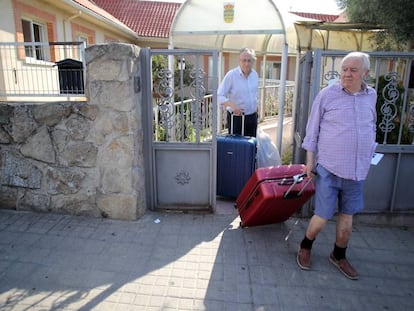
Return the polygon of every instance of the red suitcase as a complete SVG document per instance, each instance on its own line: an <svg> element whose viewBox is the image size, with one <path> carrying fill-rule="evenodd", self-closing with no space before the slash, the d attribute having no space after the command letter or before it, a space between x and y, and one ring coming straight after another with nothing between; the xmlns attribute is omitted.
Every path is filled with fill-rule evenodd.
<svg viewBox="0 0 414 311"><path fill-rule="evenodd" d="M270 167L257 168L235 201L241 220L240 226L245 227L262 225L281 222L285 221L295 213L311 198L315 191L314 185L312 179L307 177L304 173L305 166L301 164L295 164L291 165L282 165Z"/></svg>

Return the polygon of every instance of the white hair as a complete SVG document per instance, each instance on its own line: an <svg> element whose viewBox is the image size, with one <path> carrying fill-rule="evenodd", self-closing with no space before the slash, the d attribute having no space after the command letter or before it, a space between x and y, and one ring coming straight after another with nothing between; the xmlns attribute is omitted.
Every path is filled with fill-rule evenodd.
<svg viewBox="0 0 414 311"><path fill-rule="evenodd" d="M254 61L256 60L256 55L254 49L248 48L246 47L240 50L240 54L245 53L245 52L249 54Z"/></svg>
<svg viewBox="0 0 414 311"><path fill-rule="evenodd" d="M370 68L370 62L369 55L366 53L358 51L354 51L356 52L351 52L344 57L341 64L343 64L344 61L351 58L356 58L360 60L362 64L364 70L369 70Z"/></svg>

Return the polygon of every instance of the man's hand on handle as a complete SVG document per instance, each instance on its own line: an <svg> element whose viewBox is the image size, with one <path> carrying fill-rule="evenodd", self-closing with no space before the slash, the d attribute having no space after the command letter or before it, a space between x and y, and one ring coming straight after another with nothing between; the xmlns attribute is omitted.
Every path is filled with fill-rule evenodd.
<svg viewBox="0 0 414 311"><path fill-rule="evenodd" d="M242 109L238 108L235 104L229 101L226 103L224 103L225 106L230 108L234 115L236 116L240 116L244 113L244 109Z"/></svg>
<svg viewBox="0 0 414 311"><path fill-rule="evenodd" d="M307 170L303 173L306 173L309 178L313 178L316 174L315 163L315 157L314 152L308 151L307 152L307 157L305 170Z"/></svg>

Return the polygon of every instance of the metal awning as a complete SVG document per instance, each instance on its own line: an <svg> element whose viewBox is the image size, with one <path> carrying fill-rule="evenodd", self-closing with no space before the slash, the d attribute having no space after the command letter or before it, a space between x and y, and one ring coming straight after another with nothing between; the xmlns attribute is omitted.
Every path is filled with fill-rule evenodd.
<svg viewBox="0 0 414 311"><path fill-rule="evenodd" d="M170 44L175 47L182 48L203 48L216 49L222 52L237 52L243 47L253 48L257 54L274 54L279 55L283 53L285 43L291 43L295 47L296 37L293 25L294 20L307 20L279 10L273 0L235 0L231 1L221 0L187 0L177 13L172 24L170 34ZM294 53L295 49L291 49L289 53ZM291 28L287 30L286 25Z"/></svg>
<svg viewBox="0 0 414 311"><path fill-rule="evenodd" d="M372 51L376 49L375 42L373 38L378 31L383 31L380 27L373 25L350 23L334 23L311 21L295 21L294 26L296 30L297 42L297 50L300 52L317 49L326 50L336 50L351 51L355 50L364 51Z"/></svg>

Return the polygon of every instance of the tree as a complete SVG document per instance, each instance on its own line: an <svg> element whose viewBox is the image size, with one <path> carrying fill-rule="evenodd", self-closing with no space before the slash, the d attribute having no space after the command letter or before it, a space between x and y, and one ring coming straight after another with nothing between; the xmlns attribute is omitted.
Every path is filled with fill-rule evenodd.
<svg viewBox="0 0 414 311"><path fill-rule="evenodd" d="M376 35L376 42L380 50L387 50L394 49L411 51L414 47L414 1L400 0L387 1L381 0L336 0L339 7L346 10L349 21L355 23L363 23L373 25L377 25L385 30L380 32Z"/></svg>
<svg viewBox="0 0 414 311"><path fill-rule="evenodd" d="M156 55L152 57L152 68L153 82L156 89L161 78L157 75L163 70L168 70L168 59L164 56L160 55ZM193 82L193 78L191 77L191 73L194 67L194 65L188 62L187 62L183 71L183 82L184 86L189 86ZM176 89L180 87L180 82L179 78L180 76L180 72L178 64L179 61L177 57L174 63L174 88Z"/></svg>

